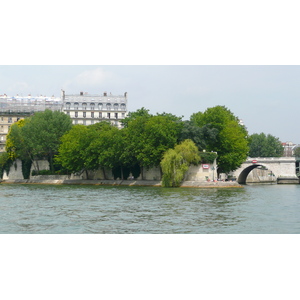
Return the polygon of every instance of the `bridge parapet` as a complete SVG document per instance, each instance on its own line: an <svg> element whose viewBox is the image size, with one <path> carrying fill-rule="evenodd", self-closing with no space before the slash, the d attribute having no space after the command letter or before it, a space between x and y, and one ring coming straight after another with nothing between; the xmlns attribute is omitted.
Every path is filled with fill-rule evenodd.
<svg viewBox="0 0 300 300"><path fill-rule="evenodd" d="M296 161L296 157L262 157L252 158L248 157L246 161L243 163L253 163L253 161L257 161L257 163L295 163Z"/></svg>

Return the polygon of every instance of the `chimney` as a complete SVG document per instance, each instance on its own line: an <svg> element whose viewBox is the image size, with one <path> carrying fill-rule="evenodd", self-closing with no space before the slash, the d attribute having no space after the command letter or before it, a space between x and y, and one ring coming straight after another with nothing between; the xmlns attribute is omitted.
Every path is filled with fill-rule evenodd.
<svg viewBox="0 0 300 300"><path fill-rule="evenodd" d="M81 90L80 95L81 96L83 96L83 92Z"/></svg>

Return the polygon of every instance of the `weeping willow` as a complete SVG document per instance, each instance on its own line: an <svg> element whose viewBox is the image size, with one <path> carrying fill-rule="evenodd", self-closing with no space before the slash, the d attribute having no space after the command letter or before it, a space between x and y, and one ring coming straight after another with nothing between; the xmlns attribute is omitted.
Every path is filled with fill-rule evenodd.
<svg viewBox="0 0 300 300"><path fill-rule="evenodd" d="M186 173L189 168L189 164L197 164L200 160L199 152L197 147L193 141L189 140L184 140L181 144L177 145L174 149L170 149L166 151L161 162L162 174L163 172L162 181L162 186L167 187L178 187L184 179Z"/></svg>

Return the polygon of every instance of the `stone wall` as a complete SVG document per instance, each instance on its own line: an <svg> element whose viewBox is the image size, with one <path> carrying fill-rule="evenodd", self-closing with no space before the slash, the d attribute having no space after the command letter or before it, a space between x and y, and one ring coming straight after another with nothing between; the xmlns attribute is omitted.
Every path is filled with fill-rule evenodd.
<svg viewBox="0 0 300 300"><path fill-rule="evenodd" d="M197 166L191 166L187 172L184 180L187 181L200 181L198 182L212 181L217 179L216 163L212 164L201 164ZM111 169L105 168L105 176L102 168L96 171L88 171L88 175L88 179L93 180L115 180ZM6 180L14 180L23 179L22 168L21 160L17 160L13 165L10 170L9 175L4 174L3 179ZM143 179L141 174L137 179L138 180L161 181L161 172L159 167L148 169L143 169ZM87 176L86 172L78 174L73 174L68 176L68 179L73 180L86 180ZM41 170L49 170L49 165L48 161L44 160L38 161L40 171ZM43 180L47 177L41 177L42 175L29 177L32 179L34 178ZM31 172L34 169L32 165Z"/></svg>

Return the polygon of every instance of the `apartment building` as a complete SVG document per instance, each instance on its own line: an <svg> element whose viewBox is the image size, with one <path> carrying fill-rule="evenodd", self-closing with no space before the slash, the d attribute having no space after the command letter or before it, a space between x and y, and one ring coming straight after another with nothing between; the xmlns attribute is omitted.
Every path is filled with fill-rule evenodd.
<svg viewBox="0 0 300 300"><path fill-rule="evenodd" d="M63 101L63 112L69 115L73 122L73 124L78 124L89 125L94 124L101 121L107 121L118 128L122 128L121 120L125 118L127 114L127 94L125 91L124 95L113 95L106 92L100 95L100 94L95 95L82 92L78 94L65 94L65 91L61 90L61 97Z"/></svg>
<svg viewBox="0 0 300 300"><path fill-rule="evenodd" d="M38 96L34 97L30 95L26 96L19 95L11 97L5 94L0 96L0 152L5 152L6 137L9 131L11 125L19 120L30 116L39 111L43 111L46 109L62 111L63 104L61 98L57 97Z"/></svg>

